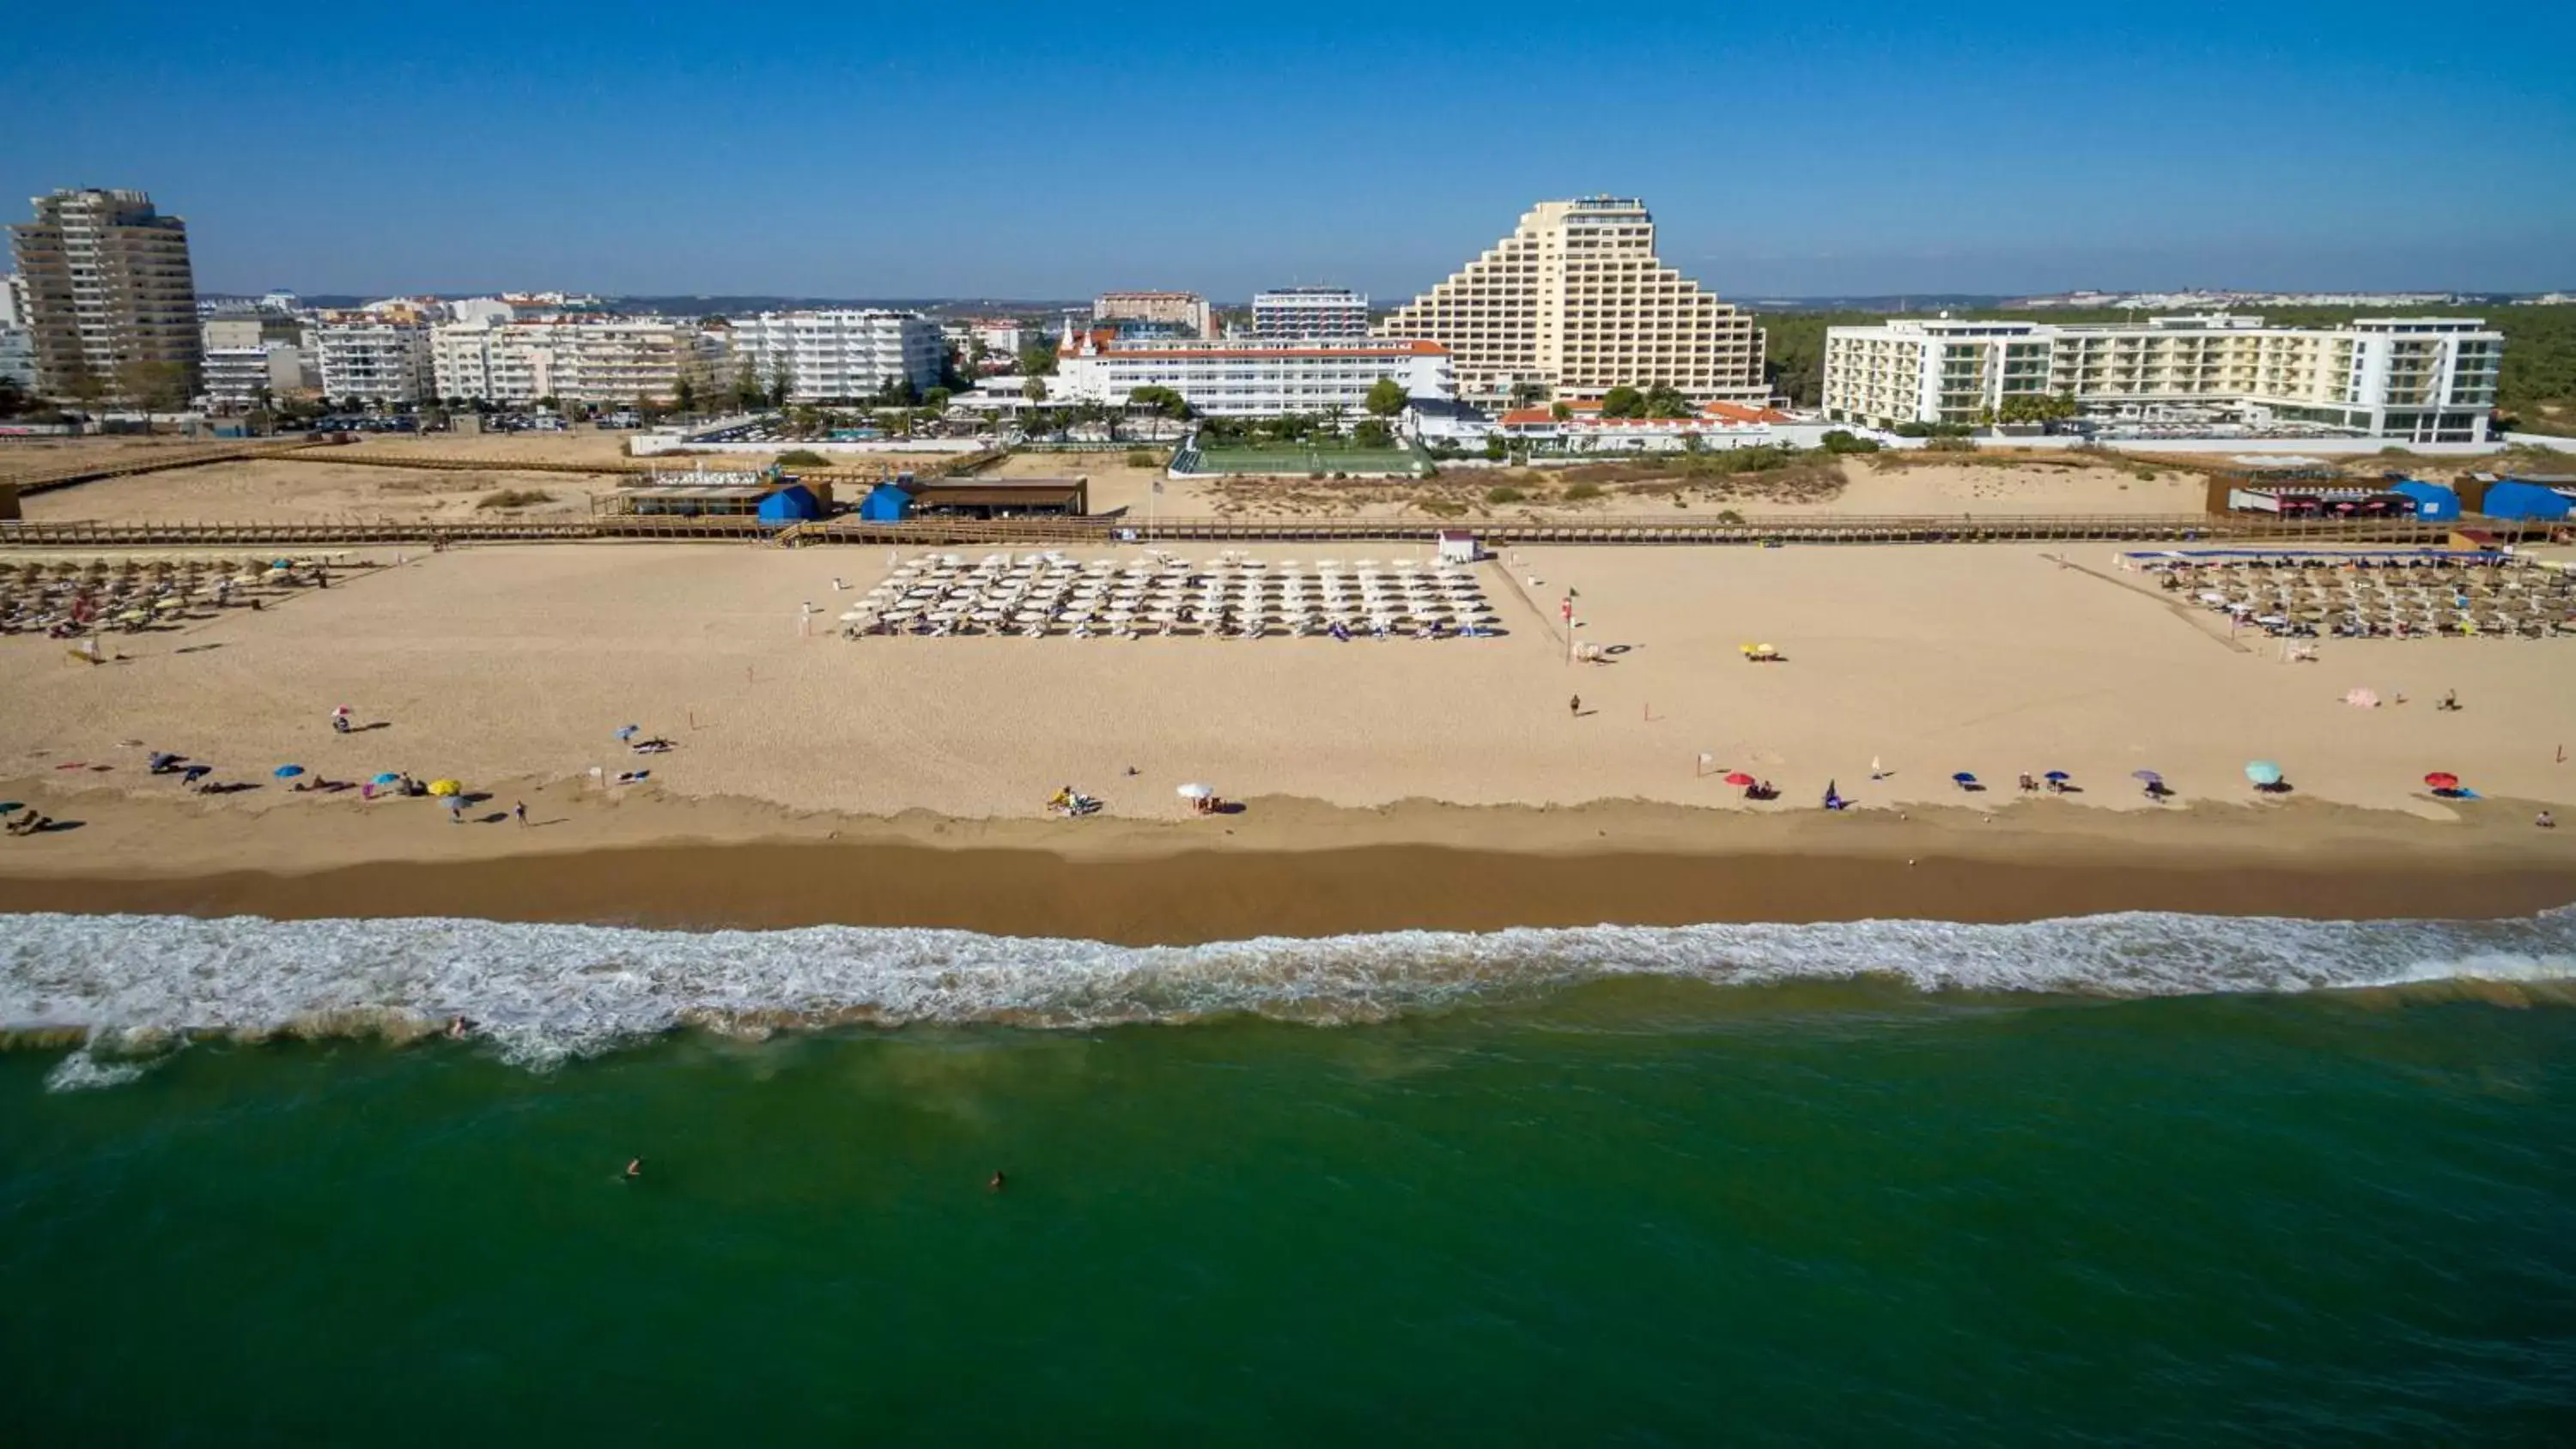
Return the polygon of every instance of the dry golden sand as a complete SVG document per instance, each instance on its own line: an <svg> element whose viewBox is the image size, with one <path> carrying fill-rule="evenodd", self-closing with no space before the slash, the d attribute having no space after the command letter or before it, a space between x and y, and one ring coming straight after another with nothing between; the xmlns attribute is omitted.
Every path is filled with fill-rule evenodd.
<svg viewBox="0 0 2576 1449"><path fill-rule="evenodd" d="M1811 809L1829 779L1866 807L2009 804L2016 771L2072 770L2090 807L2145 809L2129 772L2159 769L2183 796L2266 818L2240 774L2247 759L2278 760L2305 798L2453 819L2419 784L2427 770L2450 769L2493 798L2576 801L2576 770L2557 758L2576 733L2576 657L2562 641L2322 642L2320 663L2288 665L2117 577L2110 546L1909 548L1533 550L1482 566L1509 638L1338 644L1326 639L838 638L829 621L887 567L884 550L597 544L450 551L172 632L115 638L126 662L85 669L46 639L0 639L0 776L158 791L128 740L205 759L229 776L263 782L284 761L349 779L384 769L483 782L564 780L649 763L656 793L874 816L916 809L959 818L1029 816L1063 782L1106 796L1121 816L1177 817L1176 785L1200 779L1233 796L1297 796L1352 807L1421 798L1468 804L1566 805L1616 798L1775 812ZM1615 663L1569 665L1553 616L1566 588L1578 588L1582 638L1613 648ZM324 814L358 804L290 795L266 783L223 806L228 812ZM1715 776L1739 768L1776 782L1782 802L1746 807ZM610 738L626 722L676 740L674 753L637 761ZM335 738L326 717L341 702L387 728ZM2417 702L2365 712L2340 702L2357 685ZM1737 652L1748 641L1776 644L1788 662L1751 666ZM1963 798L1948 779L1973 770L1999 789ZM2429 702L2451 689L2468 707L2442 715ZM815 635L799 637L799 606L818 609ZM113 765L107 774L56 770L68 761Z"/></svg>

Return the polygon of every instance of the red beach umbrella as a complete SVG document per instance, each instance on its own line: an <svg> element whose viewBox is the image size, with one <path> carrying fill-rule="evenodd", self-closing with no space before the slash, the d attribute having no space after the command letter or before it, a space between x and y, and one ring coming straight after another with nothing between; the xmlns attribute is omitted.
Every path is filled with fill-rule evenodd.
<svg viewBox="0 0 2576 1449"><path fill-rule="evenodd" d="M1752 785L1756 783L1755 777L1740 771L1723 776L1723 784L1740 787Z"/></svg>
<svg viewBox="0 0 2576 1449"><path fill-rule="evenodd" d="M2439 790L2458 789L2461 781L2457 775L2447 772L2435 772L2425 775L2424 782L2428 787Z"/></svg>

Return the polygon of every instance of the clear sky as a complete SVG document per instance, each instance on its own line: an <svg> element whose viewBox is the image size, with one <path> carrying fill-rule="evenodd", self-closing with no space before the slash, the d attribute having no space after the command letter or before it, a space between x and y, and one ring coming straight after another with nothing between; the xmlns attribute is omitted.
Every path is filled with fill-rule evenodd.
<svg viewBox="0 0 2576 1449"><path fill-rule="evenodd" d="M0 206L66 184L137 187L188 220L202 289L312 293L557 288L637 293L1074 297L1113 287L1181 287L1236 299L1263 285L1339 281L1390 299L1418 291L1495 240L1533 200L1602 192L1643 197L1657 214L1664 258L1731 297L2152 287L2542 289L2576 287L2576 3L2447 8L2416 3L1986 3L1947 14L1901 0L1782 7L1342 4L1145 5L595 4L98 4L18 6L0 40Z"/></svg>

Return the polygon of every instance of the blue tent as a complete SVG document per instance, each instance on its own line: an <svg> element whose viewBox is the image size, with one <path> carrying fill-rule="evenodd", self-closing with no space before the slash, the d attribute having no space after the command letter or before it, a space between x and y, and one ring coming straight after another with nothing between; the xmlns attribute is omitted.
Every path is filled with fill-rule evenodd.
<svg viewBox="0 0 2576 1449"><path fill-rule="evenodd" d="M890 481L877 484L861 502L858 511L861 518L868 521L887 522L899 522L906 518L913 500L913 495L897 483Z"/></svg>
<svg viewBox="0 0 2576 1449"><path fill-rule="evenodd" d="M2571 504L2568 498L2552 489L2538 484L2510 480L2492 484L2486 491L2481 510L2486 516L2499 519L2548 521L2566 519L2571 513Z"/></svg>
<svg viewBox="0 0 2576 1449"><path fill-rule="evenodd" d="M819 519L822 511L818 498L801 483L791 483L763 497L757 507L757 516L763 524L777 526Z"/></svg>
<svg viewBox="0 0 2576 1449"><path fill-rule="evenodd" d="M2457 520L2461 516L2462 504L2457 492L2447 487L2406 478L2391 484L2391 491L2414 499L2416 503L2415 517L2420 521L2437 522Z"/></svg>

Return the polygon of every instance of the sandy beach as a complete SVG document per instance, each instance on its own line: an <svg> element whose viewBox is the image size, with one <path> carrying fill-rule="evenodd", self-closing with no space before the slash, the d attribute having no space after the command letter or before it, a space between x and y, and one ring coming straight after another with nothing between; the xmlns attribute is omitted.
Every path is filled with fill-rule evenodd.
<svg viewBox="0 0 2576 1449"><path fill-rule="evenodd" d="M886 551L614 544L467 549L343 571L335 585L112 640L121 660L89 668L43 638L0 639L0 777L8 794L80 827L0 844L0 873L23 880L299 873L365 861L470 862L690 842L831 841L889 847L988 847L1076 860L1371 848L1778 858L1928 856L2039 866L2081 847L2096 866L2333 868L2340 852L2375 868L2448 861L2576 879L2576 833L2532 830L2533 809L2575 805L2576 692L2563 640L2320 641L2317 663L2284 663L2271 640L2238 641L2119 570L2109 546L1738 550L1536 549L1479 565L1507 635L1438 641L839 637L829 620L890 567ZM456 778L489 795L459 828L428 802L292 792L271 771L289 762L337 782L389 771ZM250 788L209 799L144 772L146 748L183 754ZM1192 819L1175 787L1196 780L1249 805L1239 815ZM1063 783L1105 799L1102 817L1044 819L1041 803ZM2241 771L2254 758L2280 762L2296 790L2286 801L2256 795ZM1572 588L1578 636L1611 662L1570 664L1556 609ZM1843 909L1934 908L1941 896L1874 887ZM1749 804L1720 777L1739 769L1778 785L1777 802ZM671 752L637 758L613 737L627 723L673 741ZM2421 778L2453 770L2486 799L2434 800ZM2077 792L2033 799L2013 779L2068 770ZM2013 894L2047 906L2148 898L2051 890ZM1788 909L1800 896L1774 883L1726 909ZM2160 770L2180 801L2152 806L2129 776ZM2342 702L2356 686L2412 702L2364 710ZM1814 808L1830 781L1858 808L1832 817ZM542 828L518 829L502 812L523 798ZM1747 664L1747 642L1774 644L1785 662ZM361 728L336 736L328 715L344 703ZM1667 911L1720 908L1671 889ZM1965 769L1992 787L1966 794L1950 778Z"/></svg>

